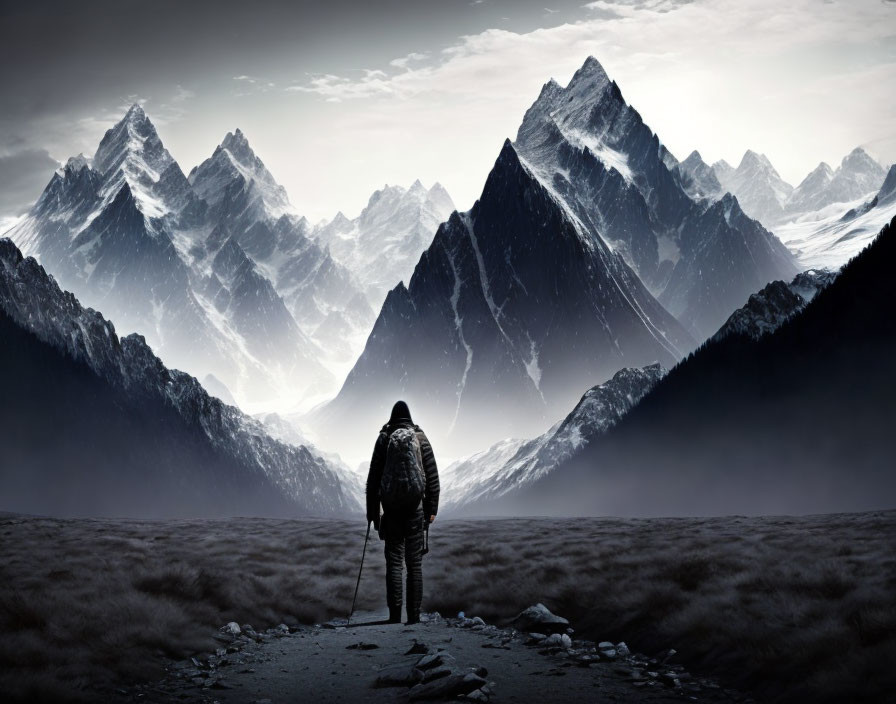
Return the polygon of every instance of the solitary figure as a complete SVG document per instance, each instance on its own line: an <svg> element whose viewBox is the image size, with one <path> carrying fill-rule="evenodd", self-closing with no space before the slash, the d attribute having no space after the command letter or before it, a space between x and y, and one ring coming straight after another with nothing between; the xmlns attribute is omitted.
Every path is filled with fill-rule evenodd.
<svg viewBox="0 0 896 704"><path fill-rule="evenodd" d="M366 486L367 521L372 523L385 543L387 599L390 623L400 623L402 603L402 561L407 566L407 624L418 624L422 599L422 557L424 552L425 528L434 521L437 513L440 489L437 466L431 445L421 428L413 423L408 406L404 401L398 401L393 408L389 422L381 429L375 444Z"/></svg>

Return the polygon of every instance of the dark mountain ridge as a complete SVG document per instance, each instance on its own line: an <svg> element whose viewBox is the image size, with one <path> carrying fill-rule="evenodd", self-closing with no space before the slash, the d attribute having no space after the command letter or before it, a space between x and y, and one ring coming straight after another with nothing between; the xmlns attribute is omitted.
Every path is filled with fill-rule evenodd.
<svg viewBox="0 0 896 704"><path fill-rule="evenodd" d="M892 292L890 274L896 260L896 219L866 249L846 265L833 283L822 289L808 305L773 332L758 339L736 332L709 342L672 370L603 440L495 511L550 514L672 515L810 513L867 510L892 506L896 498L891 432L896 425L896 377L892 364L896 350L896 322L891 312Z"/></svg>
<svg viewBox="0 0 896 704"><path fill-rule="evenodd" d="M2 405L0 433L3 456L0 477L4 509L71 515L187 516L344 514L360 509L326 461L305 447L284 444L267 436L261 424L209 395L193 376L166 368L138 334L119 339L111 323L94 310L83 308L73 295L62 290L33 258L25 258L9 239L0 239L0 372L8 402Z"/></svg>

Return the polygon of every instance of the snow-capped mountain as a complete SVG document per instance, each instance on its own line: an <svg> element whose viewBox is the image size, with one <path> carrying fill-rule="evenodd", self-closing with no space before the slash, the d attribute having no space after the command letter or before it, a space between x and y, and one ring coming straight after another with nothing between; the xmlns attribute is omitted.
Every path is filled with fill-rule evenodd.
<svg viewBox="0 0 896 704"><path fill-rule="evenodd" d="M640 369L625 368L616 373L610 380L587 391L569 415L541 436L530 440L505 440L480 453L452 464L443 471L441 479L445 511L458 512L470 511L488 513L487 503L491 500L509 496L515 491L547 474L560 463L567 460L582 450L616 423L666 372L659 364L653 364Z"/></svg>
<svg viewBox="0 0 896 704"><path fill-rule="evenodd" d="M388 291L401 281L408 281L421 254L429 246L438 227L455 209L453 202L445 189L437 182L428 190L417 180L407 189L400 186L386 186L372 194L367 205L356 219L350 220L340 212L333 220L315 229L314 235L321 244L328 247L333 257L353 273L364 289L372 306L379 307Z"/></svg>
<svg viewBox="0 0 896 704"><path fill-rule="evenodd" d="M693 200L686 191L676 161L635 110L624 101L619 87L591 56L564 89L550 80L525 116L515 143L521 156L595 240L600 239L622 255L656 297L699 338L712 333L748 295L772 279L793 276L797 271L790 252L771 234L745 216L736 202L727 202L720 211L710 200Z"/></svg>
<svg viewBox="0 0 896 704"><path fill-rule="evenodd" d="M770 228L784 217L788 200L794 190L792 186L783 180L765 155L747 149L737 168L732 170L729 164L722 162L714 171L723 191L734 194L745 213Z"/></svg>
<svg viewBox="0 0 896 704"><path fill-rule="evenodd" d="M319 359L343 364L357 354L375 316L352 273L335 261L328 250L316 242L307 221L295 213L283 188L276 181L250 146L244 134L237 130L228 134L212 156L190 172L189 180L197 194L209 204L206 229L212 230L202 243L193 242L189 251L199 261L216 261L216 248L226 241L232 247L238 246L265 279L272 295L279 297L307 341L302 341L309 354ZM318 391L325 391L325 385L320 383Z"/></svg>
<svg viewBox="0 0 896 704"><path fill-rule="evenodd" d="M456 213L440 227L431 246L424 253L408 285L399 284L388 295L365 348L336 399L310 419L325 445L330 433L343 444L366 448L368 437L388 415L388 409L397 398L405 398L437 448L442 454L465 454L509 436L535 435L565 413L581 395L582 388L607 379L627 363L674 362L695 343L675 319L653 298L621 256L590 234L560 200L520 158L510 141L506 141L479 199L470 212Z"/></svg>
<svg viewBox="0 0 896 704"><path fill-rule="evenodd" d="M55 174L30 213L8 233L27 254L36 256L64 285L89 304L107 313L123 331L139 331L166 362L200 375L212 374L230 388L241 403L267 402L288 395L290 401L335 385L335 378L320 364L321 350L300 327L262 267L245 252L242 225L290 211L286 195L251 151L241 133L229 136L191 184L168 152L142 108L136 104L103 138L92 160L76 156Z"/></svg>
<svg viewBox="0 0 896 704"><path fill-rule="evenodd" d="M733 313L712 339L717 340L732 334L738 334L757 339L775 330L788 319L803 309L808 302L822 289L830 284L836 277L836 272L822 269L803 272L799 274L789 283L782 281L771 282L758 292L751 295L746 304Z"/></svg>
<svg viewBox="0 0 896 704"><path fill-rule="evenodd" d="M880 189L888 172L860 146L844 157L837 169L833 171L824 161L806 177L794 191L787 204L788 213L797 214L818 211L836 203L847 203L860 199L868 199Z"/></svg>
<svg viewBox="0 0 896 704"><path fill-rule="evenodd" d="M4 374L13 375L4 384L8 390L16 385L20 376L48 377L9 411L46 432L40 444L26 447L29 438L9 436L3 440L4 450L19 460L4 464L3 484L28 497L30 511L40 499L37 483L44 481L45 506L57 506L55 488L76 484L79 500L61 504L82 515L94 511L119 515L132 509L140 515L215 514L246 512L285 514L343 514L360 508L326 461L305 447L288 445L271 438L260 423L209 395L193 376L167 368L136 333L120 339L111 323L61 288L33 258L25 258L9 239L0 239L0 310L9 338L3 337ZM27 417L33 409L49 418L62 414L69 418L47 429L37 418ZM113 432L106 423L129 433L125 438ZM15 426L3 422L1 432L5 433ZM108 445L123 449L121 455L109 451ZM29 348L39 359L26 356L24 349ZM60 451L66 456L62 462L55 457ZM95 447L93 439L106 437Z"/></svg>
<svg viewBox="0 0 896 704"><path fill-rule="evenodd" d="M716 199L722 195L722 187L716 171L704 161L698 151L694 150L685 160L678 164L675 168L681 178L682 186L687 194L694 200Z"/></svg>
<svg viewBox="0 0 896 704"><path fill-rule="evenodd" d="M609 379L618 369L657 361L669 367L695 344L670 311L699 334L712 334L747 297L769 281L797 273L791 254L776 238L743 213L732 196L715 203L693 201L682 188L675 160L630 106L596 60L590 57L565 88L550 80L525 115L515 143L506 142L477 202L469 212L450 216L421 258L408 285L400 285L389 292L366 346L336 399L308 419L322 444L345 436L347 426L366 445L363 434L381 423L395 399L402 396L422 412L421 421L447 454L464 454L509 436L531 436L541 432L579 399L582 389Z"/></svg>
<svg viewBox="0 0 896 704"><path fill-rule="evenodd" d="M833 203L816 212L804 214L778 227L776 231L778 235L796 255L803 266L811 267L837 269L858 253L873 240L882 227L896 215L896 166L892 166L887 174L879 191L872 197L866 196L847 203Z"/></svg>

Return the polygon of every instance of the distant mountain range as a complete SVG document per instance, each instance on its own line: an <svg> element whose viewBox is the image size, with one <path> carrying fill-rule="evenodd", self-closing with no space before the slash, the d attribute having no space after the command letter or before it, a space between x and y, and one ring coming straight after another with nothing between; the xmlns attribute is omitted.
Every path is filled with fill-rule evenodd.
<svg viewBox="0 0 896 704"><path fill-rule="evenodd" d="M851 202L879 191L888 171L859 146L843 158L836 171L823 161L795 188L783 180L767 157L748 149L736 169L722 159L709 167L695 150L677 169L695 194L715 199L728 192L736 196L744 211L771 229L801 215L822 210L834 204Z"/></svg>
<svg viewBox="0 0 896 704"><path fill-rule="evenodd" d="M353 220L341 213L314 226L299 215L240 129L227 134L211 156L185 175L138 104L107 132L92 158L76 156L56 171L35 206L0 241L0 353L12 403L3 405L0 426L10 461L0 476L12 508L61 513L109 513L116 505L132 515L339 514L358 510L363 486L335 452L355 463L366 455L394 400L405 398L441 457L466 457L445 470L446 507L455 511L613 512L611 497L628 513L703 510L701 481L724 495L718 510L825 508L821 487L798 495L794 482L807 480L811 466L799 453L814 423L824 439L808 451L825 487L834 486L844 506L866 506L869 494L840 484L821 448L846 456L850 436L865 443L855 454L871 485L879 481L878 423L890 415L870 374L885 374L878 357L890 351L890 324L882 320L880 282L858 282L856 271L884 278L892 235L884 235L836 280L837 270L896 215L896 166L888 171L859 148L834 169L822 163L794 189L764 155L748 150L736 168L722 161L709 166L696 150L679 163L591 56L564 87L551 79L525 114L514 141L505 141L472 209L459 213L441 185L384 186ZM682 487L660 495L661 466L681 473ZM757 497L745 477L751 472L780 491ZM37 443L42 414L53 424L54 443ZM735 496L713 471L729 464ZM839 418L838 393L849 418Z"/></svg>
<svg viewBox="0 0 896 704"><path fill-rule="evenodd" d="M32 211L7 233L27 254L35 256L68 288L113 319L123 330L140 332L163 359L204 377L211 374L241 402L252 406L289 403L335 391L337 373L358 354L375 316L370 302L381 303L351 271L334 259L307 221L296 214L286 194L253 151L241 130L229 133L210 157L186 176L162 143L154 126L138 104L105 134L93 159L77 156L56 172ZM405 229L393 235L392 248L410 256L426 245L426 230L436 231L432 219L451 205L442 187L415 212L405 202L381 205L377 216L381 222L400 222Z"/></svg>
<svg viewBox="0 0 896 704"><path fill-rule="evenodd" d="M342 515L361 510L354 491L339 478L340 470L308 448L274 440L260 423L208 394L193 376L166 368L138 334L119 339L112 324L95 311L83 308L73 294L63 291L33 258L25 258L9 239L0 239L0 367L5 403L0 404L0 498L4 510L71 515L120 515L150 517L256 515Z"/></svg>
<svg viewBox="0 0 896 704"><path fill-rule="evenodd" d="M397 397L405 397L427 422L437 446L452 455L508 437L532 435L563 415L587 387L608 379L622 367L641 366L657 361L669 367L716 329L745 298L771 280L796 274L794 258L776 238L744 214L731 195L710 203L691 198L683 187L674 159L631 107L595 59L589 58L564 89L550 80L524 118L515 143L505 143L478 201L469 212L452 214L421 258L410 281L390 291L364 350L335 400L308 418L325 443L363 443Z"/></svg>
<svg viewBox="0 0 896 704"><path fill-rule="evenodd" d="M422 253L431 243L438 226L447 219L456 208L447 191L438 183L427 189L417 180L407 189L400 186L386 186L372 194L367 205L356 219L350 220L340 212L330 221L315 227L314 236L322 246L328 247L333 257L354 274L366 293L372 305L381 306L387 292L401 281L408 281Z"/></svg>
<svg viewBox="0 0 896 704"><path fill-rule="evenodd" d="M694 198L711 202L721 199L725 193L733 194L745 212L775 233L797 257L803 267L838 268L861 250L896 213L886 195L893 190L885 186L889 172L860 146L847 155L835 170L822 161L795 189L783 180L765 155L748 150L736 169L723 160L708 167L696 150L676 167L686 191Z"/></svg>

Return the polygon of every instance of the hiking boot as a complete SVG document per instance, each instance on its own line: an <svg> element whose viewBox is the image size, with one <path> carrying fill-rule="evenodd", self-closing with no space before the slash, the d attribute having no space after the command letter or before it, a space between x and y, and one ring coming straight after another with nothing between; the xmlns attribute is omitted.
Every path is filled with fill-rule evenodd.
<svg viewBox="0 0 896 704"><path fill-rule="evenodd" d="M396 607L389 607L389 617L388 624L397 624L401 623L401 606Z"/></svg>

